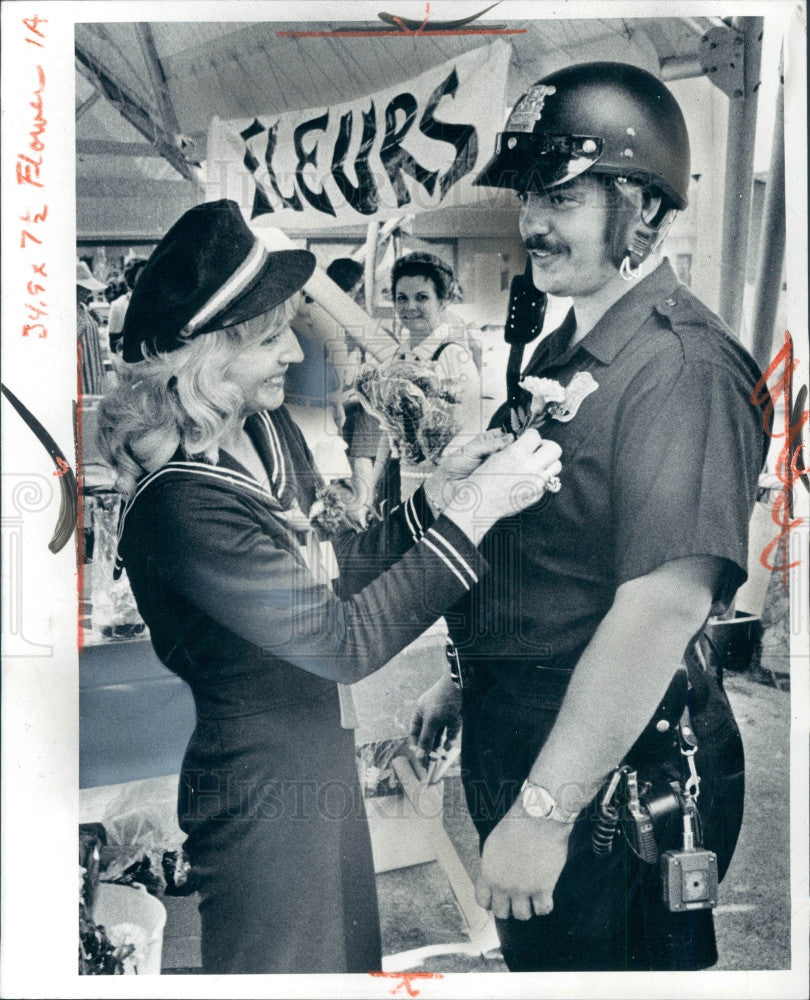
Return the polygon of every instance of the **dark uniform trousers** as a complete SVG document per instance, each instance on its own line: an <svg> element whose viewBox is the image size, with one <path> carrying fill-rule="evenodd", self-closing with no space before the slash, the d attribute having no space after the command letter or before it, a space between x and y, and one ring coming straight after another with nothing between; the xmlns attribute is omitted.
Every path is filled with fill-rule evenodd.
<svg viewBox="0 0 810 1000"><path fill-rule="evenodd" d="M635 854L619 828L608 856L598 856L591 847L598 797L580 814L572 830L567 861L554 892L552 914L527 920L496 920L504 958L511 971L602 971L683 970L708 968L718 960L711 911L701 910L683 914L669 913L662 902L660 866L644 864ZM462 773L467 803L482 844L514 801L555 720L562 695L558 685L551 685L544 695L513 683L509 696L488 680L489 672L480 666L466 684L463 715ZM742 819L744 786L742 742L727 700L714 677L691 664L690 717L700 745L695 759L702 778L698 802L704 846L717 854L720 879L725 874L734 851ZM687 778L688 769L671 730L666 736L653 735L650 745L637 744L626 760L637 768L640 785L647 781L659 787L670 780ZM681 848L682 823L677 815L655 834L660 851Z"/></svg>

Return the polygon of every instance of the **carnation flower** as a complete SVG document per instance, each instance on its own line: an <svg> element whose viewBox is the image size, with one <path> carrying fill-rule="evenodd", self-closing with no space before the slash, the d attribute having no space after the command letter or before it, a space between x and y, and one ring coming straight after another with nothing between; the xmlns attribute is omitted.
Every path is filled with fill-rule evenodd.
<svg viewBox="0 0 810 1000"><path fill-rule="evenodd" d="M309 512L309 521L312 526L318 528L322 535L331 536L343 525L359 531L366 525L357 513L358 499L350 484L343 480L337 480L316 491L316 499Z"/></svg>
<svg viewBox="0 0 810 1000"><path fill-rule="evenodd" d="M532 397L529 403L512 409L510 415L512 430L517 435L530 428L540 429L551 419L566 423L574 418L583 400L598 388L598 384L589 371L576 372L566 388L555 380L528 376L520 382L520 386ZM552 476L545 482L545 490L550 493L557 493L561 488L561 483L558 477Z"/></svg>
<svg viewBox="0 0 810 1000"><path fill-rule="evenodd" d="M520 386L532 396L528 406L521 406L512 411L512 428L516 435L531 427L539 429L551 418L566 423L575 416L583 400L598 388L598 384L591 374L585 370L576 373L565 388L555 380L528 376L520 382Z"/></svg>
<svg viewBox="0 0 810 1000"><path fill-rule="evenodd" d="M511 417L512 429L517 435L530 428L540 429L553 414L562 412L565 408L566 391L560 383L550 379L528 376L520 382L520 387L532 397L527 405L522 405L513 410Z"/></svg>
<svg viewBox="0 0 810 1000"><path fill-rule="evenodd" d="M550 379L528 376L519 385L531 394L532 398L530 409L531 414L538 414L553 413L558 406L565 403L566 391L558 381Z"/></svg>
<svg viewBox="0 0 810 1000"><path fill-rule="evenodd" d="M122 922L107 928L107 934L119 957L123 962L124 974L137 974L144 964L149 943L149 937L147 931L138 924L130 922Z"/></svg>

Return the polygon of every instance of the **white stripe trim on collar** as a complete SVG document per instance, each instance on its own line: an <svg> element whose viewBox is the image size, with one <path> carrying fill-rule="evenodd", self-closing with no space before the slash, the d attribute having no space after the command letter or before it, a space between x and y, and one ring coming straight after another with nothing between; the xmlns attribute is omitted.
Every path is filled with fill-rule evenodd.
<svg viewBox="0 0 810 1000"><path fill-rule="evenodd" d="M282 495L287 483L287 473L284 458L284 454L277 428L268 412L264 411L260 415L267 431L269 444L274 460L274 467L272 475L272 481L279 495Z"/></svg>
<svg viewBox="0 0 810 1000"><path fill-rule="evenodd" d="M238 297L259 273L268 258L268 253L261 241L256 239L252 248L245 259L228 279L187 323L181 332L186 335L191 334L221 312L231 302Z"/></svg>
<svg viewBox="0 0 810 1000"><path fill-rule="evenodd" d="M127 514L132 508L135 502L148 486L166 474L180 472L203 476L243 487L259 495L265 500L271 500L274 507L280 508L280 504L274 495L251 477L234 470L228 470L198 462L187 461L169 462L142 480L128 501L122 512L118 528L118 542L120 543Z"/></svg>

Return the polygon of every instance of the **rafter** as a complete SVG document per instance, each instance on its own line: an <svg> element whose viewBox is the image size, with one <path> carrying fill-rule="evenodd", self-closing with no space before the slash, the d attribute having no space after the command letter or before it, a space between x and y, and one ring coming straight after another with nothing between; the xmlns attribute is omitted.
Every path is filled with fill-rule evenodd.
<svg viewBox="0 0 810 1000"><path fill-rule="evenodd" d="M174 137L166 131L115 76L114 72L101 64L100 60L89 52L77 40L75 48L77 67L83 76L100 89L119 111L125 119L137 129L182 176L202 189L202 182L195 169L199 164L189 163L175 144Z"/></svg>
<svg viewBox="0 0 810 1000"><path fill-rule="evenodd" d="M161 157L161 153L150 143L145 143L82 138L76 138L76 152L80 155L133 156L144 157Z"/></svg>
<svg viewBox="0 0 810 1000"><path fill-rule="evenodd" d="M181 131L169 92L168 82L162 62L159 56L151 28L148 23L142 22L135 25L142 53L146 63L155 96L160 110L163 123L167 131L174 136L180 135Z"/></svg>
<svg viewBox="0 0 810 1000"><path fill-rule="evenodd" d="M78 122L89 109L101 98L101 94L97 89L76 108L75 119Z"/></svg>

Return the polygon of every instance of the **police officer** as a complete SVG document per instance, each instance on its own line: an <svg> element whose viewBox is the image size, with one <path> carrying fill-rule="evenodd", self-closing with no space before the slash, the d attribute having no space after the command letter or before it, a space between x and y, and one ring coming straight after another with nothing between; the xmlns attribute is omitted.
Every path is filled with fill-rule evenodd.
<svg viewBox="0 0 810 1000"><path fill-rule="evenodd" d="M760 372L732 334L678 279L657 248L677 211L686 207L690 165L688 134L678 103L658 78L629 64L595 63L570 66L537 82L517 103L477 184L515 189L520 201L520 231L530 256L532 282L538 291L571 298L573 306L561 326L540 341L522 373L569 384L586 386L542 432L562 445L562 489L489 533L482 550L493 572L446 616L460 657L462 690L445 677L419 700L413 734L422 750L431 749L441 728L463 719L462 772L468 805L483 846L477 900L494 912L506 964L513 970L697 969L717 962L710 898L695 909L672 913L663 900L659 864L639 859L626 813L606 853L593 851L594 828L607 779L623 763L654 788L664 788L673 809L655 831L658 851L683 849L683 813L688 813L690 732L700 782L696 816L687 819L699 846L716 854L720 879L731 860L742 816L743 760L739 731L699 636L710 611L726 608L746 576L748 525L765 451L763 412L749 401ZM492 422L510 428L510 406L503 406Z"/></svg>

